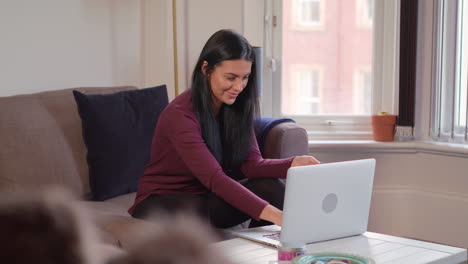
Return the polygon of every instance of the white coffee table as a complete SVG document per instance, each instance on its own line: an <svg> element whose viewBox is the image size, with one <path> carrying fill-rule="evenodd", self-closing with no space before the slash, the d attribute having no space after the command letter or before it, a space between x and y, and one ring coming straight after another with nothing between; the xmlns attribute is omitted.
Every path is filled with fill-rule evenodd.
<svg viewBox="0 0 468 264"><path fill-rule="evenodd" d="M369 232L367 232L362 235L311 244L307 246L307 253L322 252L336 252L352 254L369 257L375 260L377 264L420 264L424 263L443 264L453 264L466 263L467 259L467 250L459 248L421 241L392 236ZM277 259L277 249L248 240L239 238L217 242L213 246L223 251L234 264L261 264L274 263Z"/></svg>

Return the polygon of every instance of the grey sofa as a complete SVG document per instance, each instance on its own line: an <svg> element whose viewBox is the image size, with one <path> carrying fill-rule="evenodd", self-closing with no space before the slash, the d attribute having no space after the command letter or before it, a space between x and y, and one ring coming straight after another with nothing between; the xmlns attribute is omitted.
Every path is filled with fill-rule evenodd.
<svg viewBox="0 0 468 264"><path fill-rule="evenodd" d="M145 226L145 221L132 218L126 211L134 201L135 193L130 193L100 202L87 200L90 195L90 191L86 158L86 148L83 141L81 123L72 93L74 89L90 94L104 94L127 90L138 89L130 86L123 87L93 87L77 88L42 92L34 94L0 97L0 190L28 190L47 185L60 185L71 191L75 196L80 198L79 204L87 209L101 232L101 236L104 242L121 246L125 248L132 243L132 239L129 235L135 226ZM293 123L283 123L274 127L266 136L264 154L265 158L281 158L307 154L307 135L304 129Z"/></svg>

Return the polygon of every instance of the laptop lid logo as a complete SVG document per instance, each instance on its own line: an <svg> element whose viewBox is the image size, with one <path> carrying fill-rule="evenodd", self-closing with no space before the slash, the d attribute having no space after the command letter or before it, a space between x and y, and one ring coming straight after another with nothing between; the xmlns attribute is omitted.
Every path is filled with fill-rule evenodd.
<svg viewBox="0 0 468 264"><path fill-rule="evenodd" d="M328 193L330 194L326 195L322 202L322 210L327 214L332 212L336 209L338 201L338 198L336 194L334 193Z"/></svg>

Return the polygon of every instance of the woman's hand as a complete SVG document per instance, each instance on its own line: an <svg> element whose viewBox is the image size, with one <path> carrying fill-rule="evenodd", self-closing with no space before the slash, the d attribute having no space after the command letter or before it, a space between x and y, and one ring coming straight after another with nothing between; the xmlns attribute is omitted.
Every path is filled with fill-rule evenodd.
<svg viewBox="0 0 468 264"><path fill-rule="evenodd" d="M282 220L283 212L277 208L269 204L263 209L263 210L260 215L259 218L263 220L265 220L271 222L276 225L281 226L282 224Z"/></svg>
<svg viewBox="0 0 468 264"><path fill-rule="evenodd" d="M302 166L311 165L320 164L320 162L312 156L302 155L304 156L296 156L293 160L291 166L292 167Z"/></svg>

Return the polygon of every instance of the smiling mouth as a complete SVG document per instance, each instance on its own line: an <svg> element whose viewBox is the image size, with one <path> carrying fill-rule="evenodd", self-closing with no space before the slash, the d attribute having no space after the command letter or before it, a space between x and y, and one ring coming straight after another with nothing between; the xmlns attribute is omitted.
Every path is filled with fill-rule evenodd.
<svg viewBox="0 0 468 264"><path fill-rule="evenodd" d="M234 99L240 94L235 94L230 92L227 92L229 98Z"/></svg>

